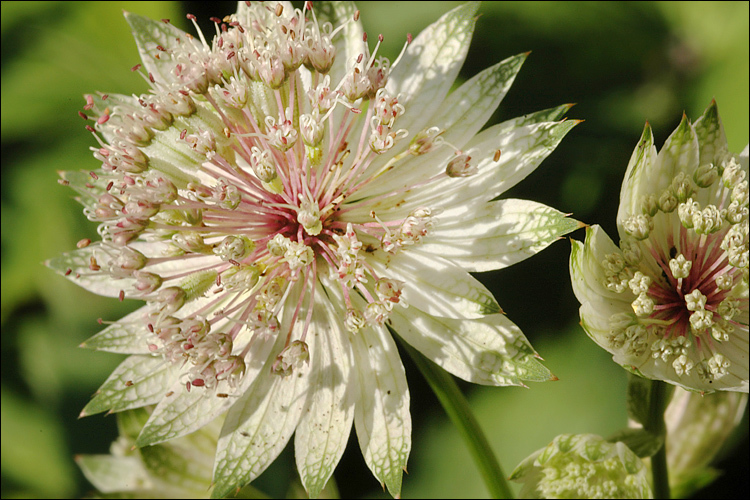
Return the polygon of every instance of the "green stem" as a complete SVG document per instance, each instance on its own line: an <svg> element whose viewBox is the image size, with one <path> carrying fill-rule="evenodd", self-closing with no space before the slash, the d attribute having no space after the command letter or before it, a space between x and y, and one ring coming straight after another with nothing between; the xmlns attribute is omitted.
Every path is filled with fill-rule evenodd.
<svg viewBox="0 0 750 500"><path fill-rule="evenodd" d="M664 413L672 395L674 387L661 381L653 380L651 384L648 420L645 427L655 434L664 436L663 443L659 450L652 458L652 472L653 488L654 498L670 499L670 493L666 452L666 445L667 435L666 426L664 420Z"/></svg>
<svg viewBox="0 0 750 500"><path fill-rule="evenodd" d="M449 417L458 430L470 451L488 490L492 498L514 498L505 476L486 438L474 416L465 397L450 374L428 360L420 353L402 340L401 344L411 357L431 387Z"/></svg>

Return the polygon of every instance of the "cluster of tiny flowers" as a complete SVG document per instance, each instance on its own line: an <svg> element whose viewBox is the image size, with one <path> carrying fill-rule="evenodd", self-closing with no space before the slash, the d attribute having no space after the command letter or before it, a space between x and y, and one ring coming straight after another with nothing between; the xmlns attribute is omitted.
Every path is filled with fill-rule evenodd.
<svg viewBox="0 0 750 500"><path fill-rule="evenodd" d="M629 216L623 223L625 232L633 238L621 242L621 253L608 253L602 263L605 272L607 289L619 293L631 292L634 296L632 307L637 319L628 316L613 316L610 342L613 348L619 349L625 346L636 357L649 348L652 356L670 364L678 376L696 369L703 380L719 379L728 373L729 363L722 354L711 348L712 344L729 341L741 309L747 309L748 253L748 181L733 155L718 163L701 166L691 178L680 172L663 192L641 197L641 213ZM675 210L682 225L678 235L655 239L649 237L656 224L667 225ZM707 203L703 208L697 200L709 198L700 191L718 191L718 205ZM691 347L700 351L703 359L697 367L689 354ZM655 260L644 261L643 252L647 253Z"/></svg>
<svg viewBox="0 0 750 500"><path fill-rule="evenodd" d="M574 435L566 434L558 436L546 447L536 452L524 460L511 474L510 479L524 484L520 497L532 498L651 498L652 494L646 476L646 468L642 461L622 442L610 443L598 436L589 434Z"/></svg>
<svg viewBox="0 0 750 500"><path fill-rule="evenodd" d="M601 255L598 272L602 297L613 294L609 304L631 303L629 308L610 305L599 310L603 320L608 309L609 334L599 339L603 347L618 354L618 360L646 374L703 391L726 387L747 392L748 250L748 196L747 159L728 152L714 103L694 126L684 119L658 157L653 153L649 127L636 151L624 183L618 223L621 237L619 248ZM600 245L598 227L588 232L586 246ZM574 286L581 299L589 294L575 283L582 283L573 265ZM652 189L653 177L669 175L673 177L662 182L663 188ZM583 323L592 329L594 314L585 314L582 308Z"/></svg>
<svg viewBox="0 0 750 500"><path fill-rule="evenodd" d="M506 318L491 293L470 272L500 269L531 256L581 225L557 210L532 201L496 198L533 171L579 121L562 119L570 104L540 111L481 129L508 91L528 54L510 56L451 90L468 50L479 4L470 3L453 8L412 40L410 34L394 63L377 55L383 36L369 42L353 2L329 2L296 8L289 2L240 2L236 13L214 21L215 37L192 36L169 24L126 13L143 63L133 68L151 87L144 95L88 95L81 115L99 146L91 149L102 168L91 172L64 172L61 182L79 191L86 216L97 223L101 241L80 240L78 248L46 263L89 291L105 296L143 300L147 304L85 341L84 347L131 355L113 371L80 415L156 405L135 443L145 447L184 436L221 417L226 418L217 447L213 481L217 497L229 494L258 477L294 436L296 465L308 494L318 496L341 458L354 425L366 464L393 495L398 497L412 442L408 386L393 333L448 371L468 381L498 386L554 379L516 325Z"/></svg>
<svg viewBox="0 0 750 500"><path fill-rule="evenodd" d="M120 295L145 299L153 310L142 321L153 336L149 349L176 363L193 363L187 386L215 387L224 378L234 385L244 372L244 351L232 355L235 337L246 325L258 336L277 332L277 316L292 283L313 278L324 263L331 278L340 283L347 309L346 327L353 332L365 325L383 325L394 305L406 305L400 298L403 282L378 275L362 256L379 248L391 254L421 241L433 225L433 212L427 207L418 208L402 218L384 220L374 210L367 221L346 221L342 203L386 170L394 168L404 158L422 155L444 145L434 127L419 133L408 147L377 172L367 167L409 134L397 125L405 107L385 89L391 62L368 51L365 34L362 51L340 82L332 82L328 72L337 54L331 40L344 27L318 23L310 2L291 12L278 4L215 20L217 34L211 43L186 35L168 49L157 45L156 55L170 71L164 79L145 74L152 86L151 94L131 97L87 96L82 116L101 144L93 154L103 165L87 184L96 201L86 203L85 215L98 223L102 241L92 253L90 271L133 280ZM469 156L458 150L443 172L425 181L473 174ZM278 373L288 374L305 352L304 334L278 357ZM165 149L201 165L191 179L159 160ZM174 313L206 293L216 294L216 300L178 320ZM169 242L159 255L147 255L145 242ZM367 301L362 307L350 301L353 288ZM303 90L302 78L312 77L309 92ZM354 126L364 111L366 115L361 131ZM230 314L242 319L236 323L222 321ZM226 301L227 291L236 297Z"/></svg>

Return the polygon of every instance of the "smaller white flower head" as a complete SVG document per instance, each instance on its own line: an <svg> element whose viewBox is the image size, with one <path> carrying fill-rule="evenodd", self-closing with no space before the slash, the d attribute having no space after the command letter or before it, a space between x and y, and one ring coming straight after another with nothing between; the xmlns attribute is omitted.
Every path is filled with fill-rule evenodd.
<svg viewBox="0 0 750 500"><path fill-rule="evenodd" d="M690 389L705 393L721 390L748 392L748 218L747 201L748 147L739 156L729 152L716 104L712 104L693 125L685 118L657 155L648 125L632 156L623 183L617 219L620 239L619 248L598 226L588 227L585 244L574 242L570 265L574 291L582 305L580 311L583 327L598 344L613 354L614 360L629 370L648 378L663 380Z"/></svg>
<svg viewBox="0 0 750 500"><path fill-rule="evenodd" d="M522 461L510 475L510 479L523 484L520 494L520 498L580 498L584 499L605 498L641 499L653 497L648 481L646 468L642 461L622 442L611 443L598 436L590 434L573 435L565 434L556 437L548 446L537 451Z"/></svg>

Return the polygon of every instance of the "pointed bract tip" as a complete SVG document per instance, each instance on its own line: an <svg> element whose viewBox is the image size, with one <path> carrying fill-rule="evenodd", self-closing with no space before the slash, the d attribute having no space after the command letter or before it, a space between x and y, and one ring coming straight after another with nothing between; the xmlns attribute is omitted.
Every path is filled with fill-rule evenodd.
<svg viewBox="0 0 750 500"><path fill-rule="evenodd" d="M576 105L578 104L576 103L566 103L565 106L567 106L568 109L570 109Z"/></svg>
<svg viewBox="0 0 750 500"><path fill-rule="evenodd" d="M553 374L550 374L549 382L550 381L558 381L559 379L558 377Z"/></svg>
<svg viewBox="0 0 750 500"><path fill-rule="evenodd" d="M85 417L88 416L88 415L84 409L83 411L82 409L77 418L80 419Z"/></svg>
<svg viewBox="0 0 750 500"><path fill-rule="evenodd" d="M528 51L523 53L524 55L528 57L532 52L531 50Z"/></svg>
<svg viewBox="0 0 750 500"><path fill-rule="evenodd" d="M590 225L586 223L579 221L577 221L577 227L578 229L582 228L586 228L590 227Z"/></svg>

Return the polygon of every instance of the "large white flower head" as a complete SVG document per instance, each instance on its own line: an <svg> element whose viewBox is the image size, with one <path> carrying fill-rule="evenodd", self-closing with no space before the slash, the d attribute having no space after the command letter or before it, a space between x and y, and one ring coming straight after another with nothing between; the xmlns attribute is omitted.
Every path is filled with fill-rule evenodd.
<svg viewBox="0 0 750 500"><path fill-rule="evenodd" d="M500 269L537 252L579 225L551 207L523 200L490 201L532 172L577 122L557 121L570 107L566 105L511 120L479 132L506 93L527 54L517 55L485 70L449 94L470 43L478 4L468 4L452 10L407 44L394 64L377 55L379 39L371 50L354 5L347 2L295 9L287 2L239 3L237 14L215 20L216 34L211 42L185 33L168 24L126 13L143 60L142 72L151 85L150 93L139 96L109 95L88 96L83 116L100 144L93 153L103 164L99 171L65 173L62 182L77 188L89 219L100 222L101 242L82 241L79 249L47 263L76 283L100 295L146 300L146 305L84 343L87 347L132 355L108 379L82 414L157 405L136 442L140 447L183 436L226 413L214 470L214 495L223 496L257 477L278 455L294 433L298 469L309 494L318 495L342 455L353 422L368 467L397 496L411 444L408 387L391 331L450 372L469 381L493 385L521 385L523 381L551 378L518 328L505 318L491 293L467 272Z"/></svg>
<svg viewBox="0 0 750 500"><path fill-rule="evenodd" d="M613 354L615 362L647 378L663 380L688 389L703 392L726 390L748 392L748 147L738 156L729 152L716 104L712 102L701 118L692 125L685 116L657 156L650 127L646 125L643 135L631 158L622 187L617 222L620 239L619 248L597 225L587 229L585 244L573 241L570 267L574 291L581 304L581 324L592 339Z"/></svg>

